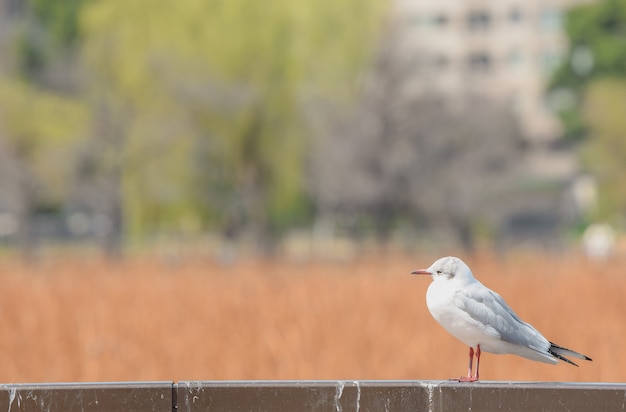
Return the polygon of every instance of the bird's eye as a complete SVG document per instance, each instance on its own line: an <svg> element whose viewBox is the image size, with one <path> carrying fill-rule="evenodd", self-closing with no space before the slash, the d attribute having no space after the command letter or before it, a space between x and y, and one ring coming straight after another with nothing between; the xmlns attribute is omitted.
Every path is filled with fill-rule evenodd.
<svg viewBox="0 0 626 412"><path fill-rule="evenodd" d="M436 273L440 275L440 274L444 273L440 270L436 270L438 271Z"/></svg>

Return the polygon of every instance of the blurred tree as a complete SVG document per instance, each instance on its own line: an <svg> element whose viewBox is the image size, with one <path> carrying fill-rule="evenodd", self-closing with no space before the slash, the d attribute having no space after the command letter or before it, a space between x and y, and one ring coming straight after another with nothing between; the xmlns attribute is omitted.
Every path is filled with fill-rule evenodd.
<svg viewBox="0 0 626 412"><path fill-rule="evenodd" d="M113 134L122 141L110 147L120 150L114 158L119 172L120 197L129 233L139 235L153 230L198 230L208 224L235 233L245 225L254 227L261 233L280 229L305 213L301 176L306 140L301 124L300 100L308 93L334 93L345 98L354 88L352 79L365 61L381 15L383 2L379 0L337 2L333 1L299 2L280 0L265 3L236 0L134 1L108 0L89 3L81 16L85 64L89 68L94 108L105 102L117 128ZM95 139L106 139L111 133L96 130Z"/></svg>
<svg viewBox="0 0 626 412"><path fill-rule="evenodd" d="M63 93L74 92L77 88L76 61L75 56L79 39L78 32L78 16L83 5L88 0L69 0L61 2L53 2L42 0L27 0L21 4L18 16L20 23L16 28L13 51L15 57L17 72L25 78L47 88L51 88Z"/></svg>
<svg viewBox="0 0 626 412"><path fill-rule="evenodd" d="M28 0L27 2L30 6L32 12L50 34L50 41L57 46L66 48L73 46L78 39L78 18L81 8L88 0L66 0L62 2L52 2L45 0Z"/></svg>
<svg viewBox="0 0 626 412"><path fill-rule="evenodd" d="M0 52L2 56L0 63L0 190L0 208L16 217L16 224L18 241L26 256L30 256L36 240L43 228L35 222L43 215L60 215L72 190L72 179L77 158L77 147L85 136L86 112L73 87L67 87L76 83L72 66L75 61L70 58L73 40L56 32L53 26L58 29L76 25L76 20L61 18L64 11L76 8L78 1L55 3L32 0L21 2L6 2L0 5ZM53 9L57 9L56 13L46 13Z"/></svg>
<svg viewBox="0 0 626 412"><path fill-rule="evenodd" d="M39 91L25 82L0 76L0 148L3 160L3 171L0 185L5 189L0 197L0 205L17 215L20 244L27 254L32 247L31 236L31 220L38 207L60 207L71 189L69 185L73 168L77 144L84 137L86 113L78 102Z"/></svg>
<svg viewBox="0 0 626 412"><path fill-rule="evenodd" d="M579 139L585 136L585 127L582 114L582 98L586 85L594 79L609 76L626 76L626 2L619 0L604 0L574 7L568 13L565 27L570 44L567 56L555 73L551 84L548 98L551 105L561 115L566 129L566 137L573 139Z"/></svg>
<svg viewBox="0 0 626 412"><path fill-rule="evenodd" d="M588 84L584 98L583 110L584 120L589 130L589 138L581 148L581 153L584 163L597 180L599 191L599 203L596 218L604 219L609 218L616 213L623 213L626 209L626 187L623 183L626 179L626 138L626 82L626 78L616 79L605 78L592 81Z"/></svg>
<svg viewBox="0 0 626 412"><path fill-rule="evenodd" d="M464 248L471 250L474 245L474 227L482 220L494 224L511 207L503 196L511 193L519 168L521 134L511 112L503 105L473 96L467 96L452 102L432 92L420 93L415 83L425 80L412 54L404 47L402 29L392 26L381 46L356 108L345 109L324 103L319 105L315 122L326 126L320 133L327 136L317 144L311 156L309 189L320 214L327 217L347 212L368 217L383 240L398 221L412 220L422 226L450 231Z"/></svg>
<svg viewBox="0 0 626 412"><path fill-rule="evenodd" d="M579 142L584 165L595 177L599 184L599 207L595 218L605 218L616 212L624 212L626 205L626 195L619 181L626 173L622 159L626 154L622 142L626 129L623 119L624 107L623 95L626 76L626 2L618 0L606 0L576 7L569 12L566 27L570 43L569 53L553 79L548 98L554 108L560 113L566 128L566 136Z"/></svg>

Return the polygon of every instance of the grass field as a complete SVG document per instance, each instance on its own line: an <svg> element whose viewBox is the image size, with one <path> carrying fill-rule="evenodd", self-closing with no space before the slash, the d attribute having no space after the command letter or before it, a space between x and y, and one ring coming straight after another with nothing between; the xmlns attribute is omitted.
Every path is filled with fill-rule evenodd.
<svg viewBox="0 0 626 412"><path fill-rule="evenodd" d="M466 373L467 348L450 336L431 318L424 300L430 278L410 276L410 270L429 266L434 258L393 255L364 257L351 263L298 263L282 261L246 260L226 267L202 258L171 266L156 258L135 258L111 264L94 259L52 258L28 266L9 258L0 259L0 366L0 382L237 379L441 379ZM499 292L522 318L536 326L548 339L591 356L595 361L581 363L579 368L564 364L553 366L508 355L484 354L481 360L481 379L488 380L575 381L626 381L626 262L592 263L578 257L545 257L522 255L499 260L486 256L466 259L481 282Z"/></svg>

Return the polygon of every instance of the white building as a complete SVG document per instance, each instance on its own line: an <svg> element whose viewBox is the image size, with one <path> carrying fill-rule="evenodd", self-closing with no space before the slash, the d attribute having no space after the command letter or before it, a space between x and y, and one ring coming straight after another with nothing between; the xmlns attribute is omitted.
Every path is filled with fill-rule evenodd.
<svg viewBox="0 0 626 412"><path fill-rule="evenodd" d="M428 72L427 81L420 81L417 86L440 92L453 98L457 94L469 92L496 98L511 106L519 116L520 123L531 144L549 141L559 136L561 129L560 122L547 106L544 92L550 77L565 55L567 48L567 40L563 29L565 8L583 2L579 0L394 0L397 15L403 25L407 26L407 42L414 47L419 56L420 70Z"/></svg>

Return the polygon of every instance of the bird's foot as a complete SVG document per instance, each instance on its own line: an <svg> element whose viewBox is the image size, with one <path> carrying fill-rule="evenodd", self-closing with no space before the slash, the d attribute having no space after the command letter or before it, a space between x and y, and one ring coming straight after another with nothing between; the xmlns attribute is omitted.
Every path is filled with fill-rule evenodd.
<svg viewBox="0 0 626 412"><path fill-rule="evenodd" d="M476 382L478 381L478 377L476 376L461 376L463 377L456 378L452 378L448 379L451 381L462 382Z"/></svg>

